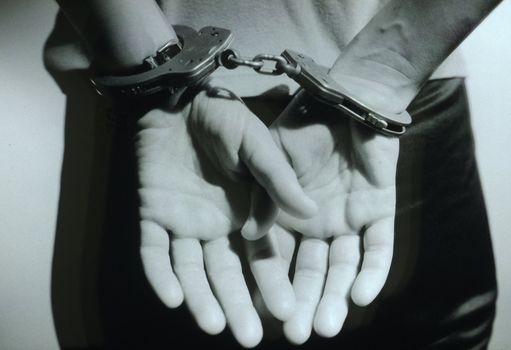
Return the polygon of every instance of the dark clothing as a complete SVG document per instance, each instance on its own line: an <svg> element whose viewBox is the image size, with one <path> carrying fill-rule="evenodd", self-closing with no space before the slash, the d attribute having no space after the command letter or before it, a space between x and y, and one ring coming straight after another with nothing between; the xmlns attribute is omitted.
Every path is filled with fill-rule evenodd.
<svg viewBox="0 0 511 350"><path fill-rule="evenodd" d="M478 349L485 348L489 340L495 313L496 287L495 270L487 219L475 159L466 93L463 79L431 80L409 107L414 123L402 138L397 178L397 205L395 251L389 278L380 296L369 307L361 308L352 305L342 333L333 339L323 339L315 335L301 348L308 349ZM204 348L241 348L227 330L219 336L208 336L199 329L183 305L177 310L166 309L153 293L145 279L138 254L137 209L135 195L136 179L125 174L134 174L134 160L126 134L120 133L114 146L109 212L101 264L100 295L104 346L110 348ZM285 340L263 340L258 349L280 349L295 348Z"/></svg>

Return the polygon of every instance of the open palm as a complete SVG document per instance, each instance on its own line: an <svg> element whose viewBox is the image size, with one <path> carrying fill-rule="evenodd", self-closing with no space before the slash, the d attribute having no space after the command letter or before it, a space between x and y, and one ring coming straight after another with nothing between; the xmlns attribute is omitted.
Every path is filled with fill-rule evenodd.
<svg viewBox="0 0 511 350"><path fill-rule="evenodd" d="M346 317L350 292L354 302L360 305L367 305L376 297L385 282L392 258L395 208L395 178L399 144L397 139L385 137L351 121L339 111L316 102L302 92L288 107L272 126L272 133L276 142L286 155L307 195L315 201L319 208L317 216L307 219L300 219L281 213L278 220L283 229L277 230L282 234L292 231L302 234L296 262L293 284L297 300L297 306L293 317L285 323L284 330L287 337L295 343L303 343L309 336L313 325L317 333L324 336L333 336L339 332ZM363 262L359 270L361 238L363 241Z"/></svg>
<svg viewBox="0 0 511 350"><path fill-rule="evenodd" d="M269 130L235 96L223 89L207 87L180 111L152 110L140 120L136 143L140 187L141 247L142 260L147 278L162 301L170 307L178 306L184 299L201 328L211 334L219 333L225 326L226 320L238 341L244 346L253 346L259 342L262 330L243 276L239 257L231 248L228 235L242 227L252 236L264 235L276 218L279 207L295 215L309 216L315 213L315 205L303 192L292 169L273 141ZM256 279L268 293L263 296L275 307L271 310L280 320L290 316L294 305L294 295L284 268L276 278L273 267L282 263L278 258L262 262L258 260L254 272ZM286 280L288 288L277 290L271 285L286 286ZM284 304L277 300L290 300Z"/></svg>

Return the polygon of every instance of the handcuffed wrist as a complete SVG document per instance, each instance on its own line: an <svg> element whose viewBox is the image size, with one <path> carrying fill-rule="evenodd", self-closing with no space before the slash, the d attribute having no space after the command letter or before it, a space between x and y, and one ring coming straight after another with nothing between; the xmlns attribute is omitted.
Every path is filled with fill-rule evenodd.
<svg viewBox="0 0 511 350"><path fill-rule="evenodd" d="M118 99L127 99L133 101L160 93L167 92L177 104L186 90L203 82L220 66L229 69L236 69L242 66L248 66L258 74L275 75L285 74L296 82L311 96L344 112L344 115L386 135L398 136L403 134L411 120L404 107L397 103L402 96L398 94L389 93L386 84L378 84L376 80L361 80L349 74L344 76L335 73L335 80L327 68L319 65L310 57L292 50L285 50L279 55L262 53L251 59L242 58L237 52L229 47L233 36L229 30L216 27L205 27L197 32L191 28L183 26L176 26L176 31L180 33L179 37L183 42L182 50L178 45L175 55L167 54L168 46L164 47L152 56L143 61L150 66L148 71L125 76L114 76L98 77L93 80L99 93ZM396 101L390 101L386 96L396 97ZM267 67L273 63L274 67Z"/></svg>

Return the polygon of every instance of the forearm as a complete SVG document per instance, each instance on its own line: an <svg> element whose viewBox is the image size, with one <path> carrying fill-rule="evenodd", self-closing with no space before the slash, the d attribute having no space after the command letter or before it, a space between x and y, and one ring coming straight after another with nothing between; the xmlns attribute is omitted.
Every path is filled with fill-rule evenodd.
<svg viewBox="0 0 511 350"><path fill-rule="evenodd" d="M359 81L366 81L375 88L376 92L384 95L393 95L395 111L402 110L409 104L422 85L441 63L491 11L501 1L497 0L423 0L419 1L405 0L391 0L366 26L352 41L333 66L331 73L341 83L345 82L350 85L359 85ZM372 102L374 105L384 104L388 96Z"/></svg>
<svg viewBox="0 0 511 350"><path fill-rule="evenodd" d="M90 0L86 1L68 0L59 0L57 1L67 17L79 33L94 58L95 67L100 70L111 73L127 71L142 64L144 58L155 54L157 50L170 40L177 40L176 34L169 24L158 6L154 0Z"/></svg>

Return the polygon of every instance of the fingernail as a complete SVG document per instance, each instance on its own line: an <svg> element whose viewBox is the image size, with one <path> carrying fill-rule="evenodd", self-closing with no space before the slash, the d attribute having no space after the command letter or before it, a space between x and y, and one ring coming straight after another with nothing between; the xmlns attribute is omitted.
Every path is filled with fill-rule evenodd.
<svg viewBox="0 0 511 350"><path fill-rule="evenodd" d="M267 232L260 232L257 223L253 218L249 218L245 223L241 229L241 233L244 238L248 240L256 240L262 237Z"/></svg>

